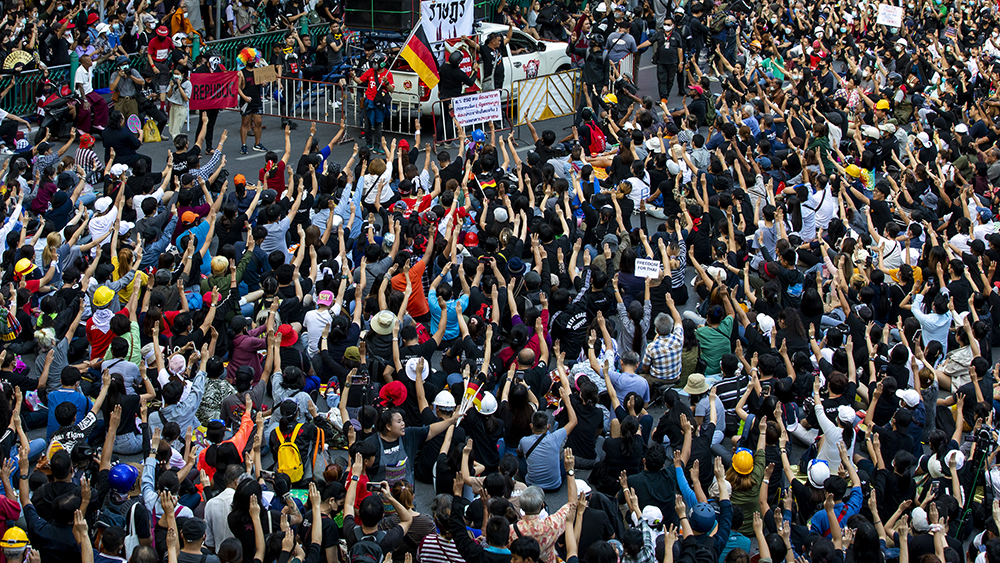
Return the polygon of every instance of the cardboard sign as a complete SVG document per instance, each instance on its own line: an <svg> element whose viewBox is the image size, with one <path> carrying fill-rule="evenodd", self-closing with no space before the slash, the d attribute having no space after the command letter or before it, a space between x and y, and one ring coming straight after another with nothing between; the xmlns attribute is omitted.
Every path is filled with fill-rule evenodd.
<svg viewBox="0 0 1000 563"><path fill-rule="evenodd" d="M277 81L278 77L276 67L273 65L269 65L264 67L260 67L253 69L254 79L257 84L264 84Z"/></svg>
<svg viewBox="0 0 1000 563"><path fill-rule="evenodd" d="M190 109L195 111L211 109L220 109L233 108L237 106L238 74L235 70L226 72L206 73L191 73L190 78L192 86L192 92L190 98Z"/></svg>
<svg viewBox="0 0 1000 563"><path fill-rule="evenodd" d="M903 18L906 10L902 7L883 3L879 5L876 23L892 27L901 27L903 22Z"/></svg>
<svg viewBox="0 0 1000 563"><path fill-rule="evenodd" d="M461 126L465 126L494 121L500 121L502 117L500 90L493 90L459 97L453 99L454 118Z"/></svg>
<svg viewBox="0 0 1000 563"><path fill-rule="evenodd" d="M662 267L661 262L655 260L641 259L636 259L635 264L635 275L644 278L655 278L659 277Z"/></svg>

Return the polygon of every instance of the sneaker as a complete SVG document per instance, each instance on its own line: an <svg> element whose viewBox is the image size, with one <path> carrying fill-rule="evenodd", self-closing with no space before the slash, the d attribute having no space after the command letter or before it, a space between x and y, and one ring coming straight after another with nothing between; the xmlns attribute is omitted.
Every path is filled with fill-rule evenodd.
<svg viewBox="0 0 1000 563"><path fill-rule="evenodd" d="M243 144L240 150L240 154L247 155L249 152L247 145Z"/></svg>
<svg viewBox="0 0 1000 563"><path fill-rule="evenodd" d="M5 146L1 147L0 148L0 155L12 155L16 153Z"/></svg>
<svg viewBox="0 0 1000 563"><path fill-rule="evenodd" d="M328 104L335 110L340 108L342 104L338 101L333 100Z"/></svg>
<svg viewBox="0 0 1000 563"><path fill-rule="evenodd" d="M269 150L261 144L259 143L258 143L253 146L253 150L261 152L266 152Z"/></svg>

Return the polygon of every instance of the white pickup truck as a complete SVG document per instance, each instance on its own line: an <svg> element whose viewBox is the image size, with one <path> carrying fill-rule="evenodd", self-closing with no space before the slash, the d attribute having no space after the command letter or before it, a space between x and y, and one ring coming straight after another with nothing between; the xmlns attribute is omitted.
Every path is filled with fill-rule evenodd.
<svg viewBox="0 0 1000 563"><path fill-rule="evenodd" d="M506 51L503 58L504 66L504 100L511 89L515 81L553 74L571 69L571 60L566 53L566 42L540 41L515 28L510 42L504 47ZM433 103L439 100L437 86L429 90L416 73L411 71L401 57L392 71L394 80L395 90L394 95L400 100L413 100L412 96L418 96L421 103L421 114L426 115L432 114L435 108ZM468 74L472 74L472 60L469 55L467 47L459 38L445 42L444 59L453 50L461 48L464 55L460 68ZM482 23L477 26L476 31L480 42L484 42L489 35L496 32L506 35L508 26L489 23ZM479 91L477 86L466 91Z"/></svg>

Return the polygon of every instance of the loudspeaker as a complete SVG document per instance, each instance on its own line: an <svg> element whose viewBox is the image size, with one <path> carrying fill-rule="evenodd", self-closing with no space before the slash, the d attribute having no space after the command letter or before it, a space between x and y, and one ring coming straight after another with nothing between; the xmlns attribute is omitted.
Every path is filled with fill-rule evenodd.
<svg viewBox="0 0 1000 563"><path fill-rule="evenodd" d="M345 25L352 29L399 31L409 32L419 19L419 0L378 0L378 9L376 9L373 0L346 0Z"/></svg>

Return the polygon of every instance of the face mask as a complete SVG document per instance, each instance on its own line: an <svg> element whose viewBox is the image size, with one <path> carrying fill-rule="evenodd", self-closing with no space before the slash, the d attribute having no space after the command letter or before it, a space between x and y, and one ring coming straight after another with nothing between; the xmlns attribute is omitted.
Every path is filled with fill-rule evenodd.
<svg viewBox="0 0 1000 563"><path fill-rule="evenodd" d="M914 10L915 6L913 3L909 3L911 4L908 4L908 8L912 10L913 8Z"/></svg>
<svg viewBox="0 0 1000 563"><path fill-rule="evenodd" d="M672 31L673 27L673 25L671 24L664 24L663 27L664 31L668 32Z"/></svg>
<svg viewBox="0 0 1000 563"><path fill-rule="evenodd" d="M771 18L770 21L772 25L776 24L778 21L778 19L776 18Z"/></svg>
<svg viewBox="0 0 1000 563"><path fill-rule="evenodd" d="M112 25L112 30L116 32L120 31L121 27L119 23L118 25L117 23Z"/></svg>
<svg viewBox="0 0 1000 563"><path fill-rule="evenodd" d="M182 80L183 77L180 75L174 75L173 77L174 79L179 81Z"/></svg>
<svg viewBox="0 0 1000 563"><path fill-rule="evenodd" d="M56 9L57 11L62 12L64 9L65 8L61 5L58 5Z"/></svg>
<svg viewBox="0 0 1000 563"><path fill-rule="evenodd" d="M847 32L847 28L845 27L840 27L839 30L842 34Z"/></svg>

